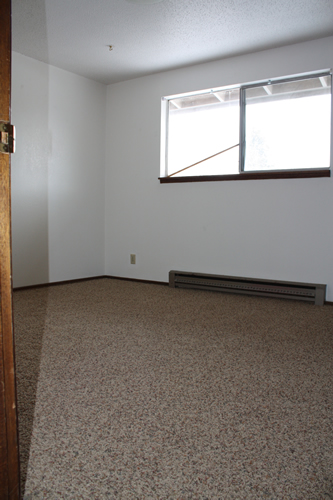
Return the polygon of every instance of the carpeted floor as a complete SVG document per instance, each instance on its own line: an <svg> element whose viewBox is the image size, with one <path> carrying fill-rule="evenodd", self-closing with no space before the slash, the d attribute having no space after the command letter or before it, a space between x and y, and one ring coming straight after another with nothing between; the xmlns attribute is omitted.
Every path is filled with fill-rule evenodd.
<svg viewBox="0 0 333 500"><path fill-rule="evenodd" d="M210 292L172 289L168 287L109 279L101 279L72 284L14 292L19 424L22 467L22 480L25 484L24 499L223 499L333 499L333 306L320 307L301 302L259 298Z"/></svg>

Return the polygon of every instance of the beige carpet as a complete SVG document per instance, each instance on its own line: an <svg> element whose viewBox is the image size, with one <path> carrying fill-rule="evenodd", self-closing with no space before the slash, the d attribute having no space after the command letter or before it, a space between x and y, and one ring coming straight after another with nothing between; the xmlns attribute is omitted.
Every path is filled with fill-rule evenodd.
<svg viewBox="0 0 333 500"><path fill-rule="evenodd" d="M25 499L258 499L333 499L333 306L320 307L301 302L259 298L210 292L171 289L167 287L108 279L102 279L73 284L14 292L20 438Z"/></svg>

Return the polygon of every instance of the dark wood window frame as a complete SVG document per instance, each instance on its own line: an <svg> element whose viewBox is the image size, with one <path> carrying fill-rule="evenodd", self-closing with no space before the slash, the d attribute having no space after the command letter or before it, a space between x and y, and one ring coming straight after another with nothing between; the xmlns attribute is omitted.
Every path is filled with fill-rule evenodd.
<svg viewBox="0 0 333 500"><path fill-rule="evenodd" d="M160 184L167 183L201 182L214 181L233 181L252 180L275 179L305 178L331 177L331 169L315 169L313 170L295 170L268 172L269 171L257 172L241 172L237 174L227 175L188 176L178 177L159 177Z"/></svg>

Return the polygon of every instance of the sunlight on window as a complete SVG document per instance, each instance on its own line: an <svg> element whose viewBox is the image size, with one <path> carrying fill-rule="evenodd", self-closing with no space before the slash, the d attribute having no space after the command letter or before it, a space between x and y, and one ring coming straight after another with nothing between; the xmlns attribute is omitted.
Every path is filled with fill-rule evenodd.
<svg viewBox="0 0 333 500"><path fill-rule="evenodd" d="M325 72L305 76L292 77L252 84L245 84L238 87L203 91L199 93L163 98L162 129L161 164L161 175L169 178L178 177L225 175L231 174L236 175L245 172L265 171L269 172L290 170L329 169L330 165L331 117L331 75Z"/></svg>
<svg viewBox="0 0 333 500"><path fill-rule="evenodd" d="M325 94L291 98L289 95L287 99L255 103L250 100L246 107L246 134L245 171L297 169L326 168L330 167L330 114L331 94Z"/></svg>
<svg viewBox="0 0 333 500"><path fill-rule="evenodd" d="M181 99L171 100L169 106L168 164L169 168L169 175L191 176L196 175L215 175L225 173L237 173L239 157L238 145L239 141L239 89L213 93L205 95L193 96L188 102Z"/></svg>

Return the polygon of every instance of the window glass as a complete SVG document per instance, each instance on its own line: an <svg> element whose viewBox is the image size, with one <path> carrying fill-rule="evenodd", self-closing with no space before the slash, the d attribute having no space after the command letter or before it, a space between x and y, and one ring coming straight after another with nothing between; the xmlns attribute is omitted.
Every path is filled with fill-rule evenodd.
<svg viewBox="0 0 333 500"><path fill-rule="evenodd" d="M187 176L238 173L239 151L239 89L206 93L169 100L168 147L168 175Z"/></svg>
<svg viewBox="0 0 333 500"><path fill-rule="evenodd" d="M331 98L330 77L321 77L267 85L245 89L245 156L244 171L325 168L330 167L330 136Z"/></svg>
<svg viewBox="0 0 333 500"><path fill-rule="evenodd" d="M245 84L232 88L216 89L163 98L162 107L161 178L235 175L252 172L275 172L291 170L330 169L331 133L331 74L324 72L313 75L277 79L256 84Z"/></svg>

